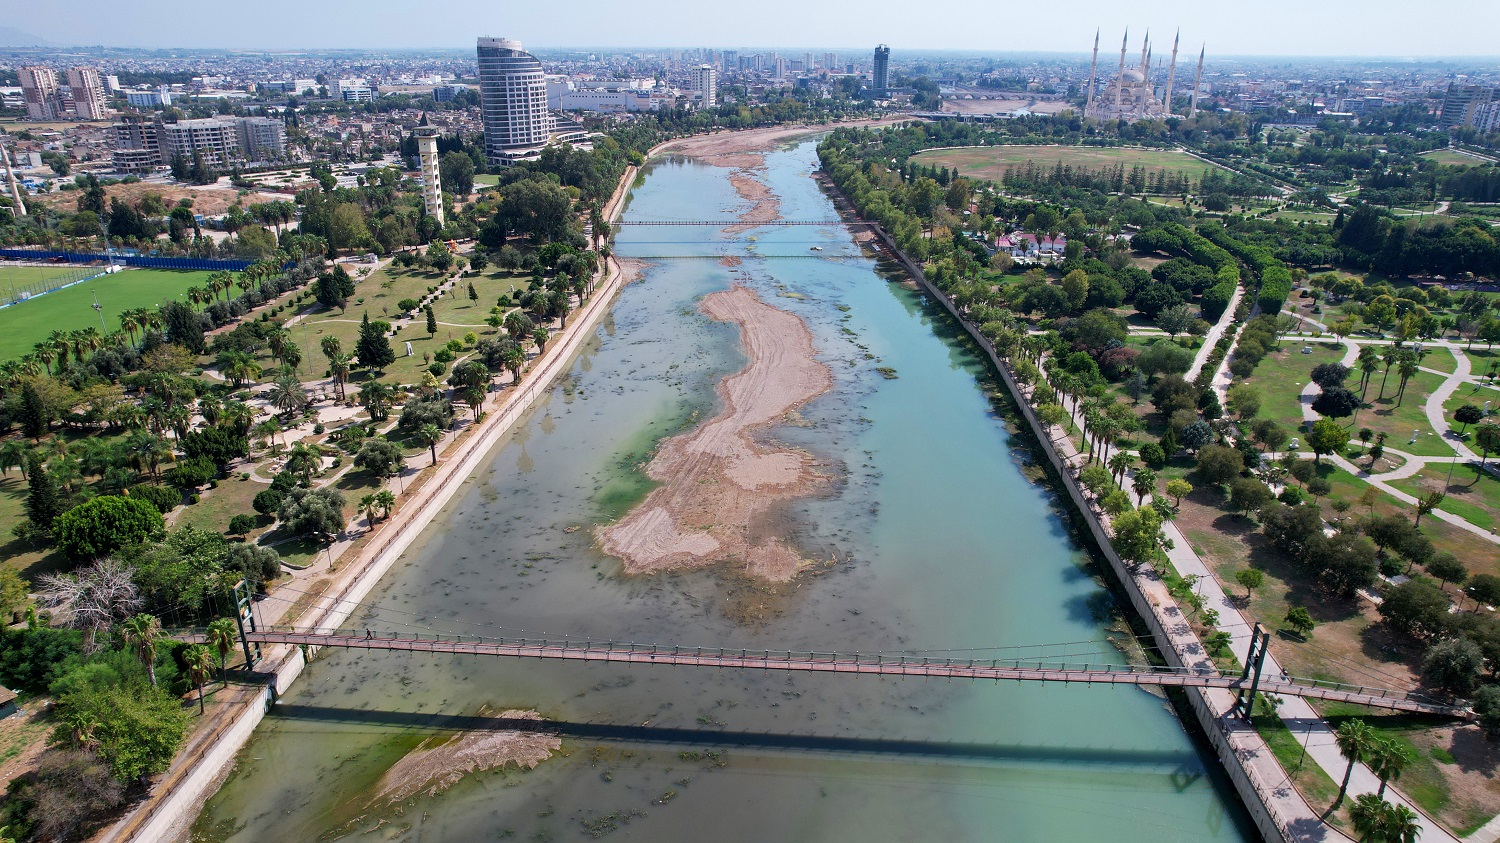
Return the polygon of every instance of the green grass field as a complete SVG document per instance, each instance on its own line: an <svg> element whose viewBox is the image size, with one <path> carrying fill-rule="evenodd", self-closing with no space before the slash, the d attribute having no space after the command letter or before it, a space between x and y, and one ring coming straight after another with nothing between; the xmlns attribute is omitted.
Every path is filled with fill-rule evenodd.
<svg viewBox="0 0 1500 843"><path fill-rule="evenodd" d="M1011 145L1007 146L961 148L925 151L911 157L912 162L926 166L956 167L964 175L998 181L1006 169L1032 161L1039 167L1050 168L1059 162L1065 165L1095 169L1123 165L1127 171L1137 165L1143 166L1151 173L1163 171L1184 173L1195 178L1217 167L1176 150L1154 149L1101 148L1066 146Z"/></svg>
<svg viewBox="0 0 1500 843"><path fill-rule="evenodd" d="M141 307L151 307L176 297L190 287L202 285L209 272L142 269L130 269L49 293L0 309L0 360L14 359L25 354L54 330L73 330L100 325L100 316L92 308L96 293L101 306L105 331L119 329L119 316L123 311ZM26 272L31 267L0 267L0 289L38 277Z"/></svg>
<svg viewBox="0 0 1500 843"><path fill-rule="evenodd" d="M1449 166L1478 166L1486 163L1484 159L1477 156L1465 154L1458 151L1447 149L1440 149L1422 153L1421 156L1438 164Z"/></svg>

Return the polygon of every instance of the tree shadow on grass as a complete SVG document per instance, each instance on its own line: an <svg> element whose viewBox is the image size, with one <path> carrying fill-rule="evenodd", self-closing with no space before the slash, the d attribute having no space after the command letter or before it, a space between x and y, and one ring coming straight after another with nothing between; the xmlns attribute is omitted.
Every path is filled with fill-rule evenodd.
<svg viewBox="0 0 1500 843"><path fill-rule="evenodd" d="M1391 629L1384 623L1372 623L1360 633L1362 653L1366 659L1375 662L1402 664L1414 674L1419 674L1423 647L1408 636Z"/></svg>
<svg viewBox="0 0 1500 843"><path fill-rule="evenodd" d="M1500 742L1489 740L1481 728L1459 728L1454 731L1452 741L1449 749L1457 766L1466 773L1479 773L1493 780L1500 769Z"/></svg>
<svg viewBox="0 0 1500 843"><path fill-rule="evenodd" d="M1213 527L1220 532L1235 539L1248 549L1247 560L1249 565L1282 582L1287 588L1287 604L1305 606L1318 624L1341 621L1359 614L1360 609L1356 601L1329 597L1318 587L1316 579L1306 567L1290 557L1264 537L1257 522L1244 516L1224 514L1214 520ZM1234 595L1237 605L1244 602L1243 595Z"/></svg>
<svg viewBox="0 0 1500 843"><path fill-rule="evenodd" d="M35 584L36 579L42 575L50 573L63 573L77 566L59 551L53 548L29 565L18 569L18 573L29 582ZM11 559L25 554L34 553L42 549L14 538L0 546L0 558Z"/></svg>

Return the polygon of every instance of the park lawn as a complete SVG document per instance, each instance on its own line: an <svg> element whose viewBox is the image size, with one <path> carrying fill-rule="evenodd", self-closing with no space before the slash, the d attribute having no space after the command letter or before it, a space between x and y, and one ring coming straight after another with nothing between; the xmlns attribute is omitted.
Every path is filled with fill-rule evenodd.
<svg viewBox="0 0 1500 843"><path fill-rule="evenodd" d="M1453 415L1459 407L1468 404L1473 404L1483 409L1485 402L1491 402L1491 413L1500 411L1500 388L1475 383L1460 386L1443 405L1445 418L1455 431L1464 426L1453 420ZM1473 425L1463 430L1463 438L1467 440L1472 438Z"/></svg>
<svg viewBox="0 0 1500 843"><path fill-rule="evenodd" d="M1448 166L1478 166L1486 163L1483 159L1454 150L1448 149L1439 149L1421 153L1420 156L1441 165Z"/></svg>
<svg viewBox="0 0 1500 843"><path fill-rule="evenodd" d="M1473 524L1493 531L1500 522L1500 480L1488 471L1481 471L1477 465L1466 463L1457 465L1429 465L1412 477L1390 482L1392 486L1420 498L1432 490L1445 490L1447 497L1439 504L1439 508L1463 518ZM1447 481L1451 468L1452 474L1451 483Z"/></svg>
<svg viewBox="0 0 1500 843"><path fill-rule="evenodd" d="M1262 403L1256 417L1273 419L1289 431L1301 430L1303 422L1300 396L1302 388L1310 381L1310 372L1317 365L1341 360L1345 352L1344 347L1313 343L1308 345L1312 353L1302 354L1303 345L1293 340L1283 340L1281 349L1267 356L1259 363L1249 379L1243 381L1261 391Z"/></svg>
<svg viewBox="0 0 1500 843"><path fill-rule="evenodd" d="M179 512L173 524L174 529L190 526L200 530L223 533L227 530L231 518L240 514L249 514L267 522L250 533L252 537L269 525L269 519L263 519L253 510L252 501L256 494L269 488L267 484L238 478L240 473L236 472L227 477L219 480L216 488L201 490L199 503L187 505Z"/></svg>
<svg viewBox="0 0 1500 843"><path fill-rule="evenodd" d="M1056 164L1093 170L1123 166L1127 173L1136 166L1143 166L1150 175L1159 172L1183 173L1194 178L1199 178L1206 172L1222 168L1174 149L1148 149L1037 145L1005 145L997 146L969 147L923 151L911 157L912 162L925 166L956 167L962 175L999 181L1006 169L1031 162L1039 169L1051 170Z"/></svg>
<svg viewBox="0 0 1500 843"><path fill-rule="evenodd" d="M128 269L43 295L0 309L0 360L15 359L29 352L54 330L71 331L99 325L101 313L105 333L119 329L121 312L141 307L154 307L168 300L186 300L178 297L190 287L203 285L209 272L147 269ZM102 310L97 314L92 307L96 294ZM0 273L12 272L17 268L5 266ZM0 274L0 288L6 284L4 276Z"/></svg>
<svg viewBox="0 0 1500 843"><path fill-rule="evenodd" d="M1426 349L1421 361L1423 367L1448 374L1455 372L1457 367L1456 361L1451 350L1441 346L1431 346Z"/></svg>
<svg viewBox="0 0 1500 843"><path fill-rule="evenodd" d="M6 565L16 570L28 581L34 582L40 574L67 570L72 567L71 563L60 553L48 546L34 547L12 536L11 528L20 523L26 516L24 507L28 489L24 475L13 469L0 480L0 527L4 532L0 536L0 555Z"/></svg>
<svg viewBox="0 0 1500 843"><path fill-rule="evenodd" d="M1274 711L1269 709L1262 696L1257 702L1258 710L1254 719L1256 729L1296 787L1310 805L1321 811L1331 804L1338 794L1338 784L1315 762L1309 763L1303 746ZM1335 825L1344 826L1346 810L1329 818Z"/></svg>
<svg viewBox="0 0 1500 843"><path fill-rule="evenodd" d="M1396 388L1400 381L1395 372L1385 385L1384 396L1367 400L1366 406L1352 420L1352 428L1357 429L1367 427L1376 432L1385 432L1388 437L1386 446L1421 456L1452 456L1454 452L1451 446L1432 429L1425 413L1426 398L1446 380L1441 376L1419 371L1410 379L1399 406L1396 399ZM1371 390L1380 395L1381 372L1371 378ZM1419 431L1415 443L1411 442L1414 431Z"/></svg>
<svg viewBox="0 0 1500 843"><path fill-rule="evenodd" d="M1474 533L1436 518L1427 517L1422 520L1421 530L1433 543L1437 550L1451 552L1465 564L1471 574L1486 573L1500 576L1500 548ZM1352 505L1345 517L1361 517L1372 511L1376 514L1415 518L1415 507L1404 503L1379 490L1373 508L1369 510L1359 504L1360 497L1370 486L1364 481L1330 463L1324 463L1319 470L1319 475L1330 482L1333 490L1324 500L1324 518L1337 517L1337 513L1327 506L1330 501L1342 499ZM1401 488L1401 483L1392 483L1397 488Z"/></svg>
<svg viewBox="0 0 1500 843"><path fill-rule="evenodd" d="M1388 712L1345 703L1318 701L1313 703L1332 729L1351 719L1360 719L1376 730L1379 735L1404 747L1412 760L1393 785L1429 815L1437 817L1451 827L1461 828L1471 825L1477 817L1478 806L1457 806L1452 804L1452 788L1440 765L1434 760L1431 750L1437 745L1432 736L1434 728L1449 725L1446 719Z"/></svg>
<svg viewBox="0 0 1500 843"><path fill-rule="evenodd" d="M500 176L497 174L475 174L473 178L473 183L477 191L486 188L492 188L498 186Z"/></svg>

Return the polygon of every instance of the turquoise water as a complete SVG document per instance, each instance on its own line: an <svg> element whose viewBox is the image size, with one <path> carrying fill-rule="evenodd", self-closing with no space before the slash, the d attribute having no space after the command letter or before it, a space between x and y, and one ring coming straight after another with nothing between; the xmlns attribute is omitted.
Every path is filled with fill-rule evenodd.
<svg viewBox="0 0 1500 843"><path fill-rule="evenodd" d="M1027 454L1008 434L990 372L945 313L908 288L885 281L841 229L795 227L726 235L714 228L624 228L617 239L621 255L709 254L818 255L823 259L749 258L733 269L711 260L659 260L629 288L563 383L517 428L355 618L381 630L560 635L759 649L925 651L936 657L1000 656L994 647L1069 642L1077 660L1120 661L1106 631L1111 600L1059 515L1054 495L1022 473ZM1248 840L1240 807L1162 699L1137 689L992 684L506 661L373 653L332 653L317 660L243 752L238 770L205 810L196 833L203 840L316 840L372 831L382 839L431 841L584 839L604 835L668 841L855 840ZM590 528L605 521L653 442L714 411L714 383L743 365L736 329L701 316L696 300L737 280L807 320L836 384L771 437L812 451L837 478L829 496L789 504L758 528L787 534L818 565L788 588L770 588L715 571L626 579L593 545ZM562 754L529 771L484 772L395 809L371 804L370 790L388 765L442 722L428 716L475 714L484 709L531 708L587 732L600 725L637 727L615 739L568 737ZM723 170L670 159L653 165L631 195L626 219L727 219L742 207ZM769 155L764 176L789 219L830 219L835 213L812 179L814 146L809 142Z"/></svg>

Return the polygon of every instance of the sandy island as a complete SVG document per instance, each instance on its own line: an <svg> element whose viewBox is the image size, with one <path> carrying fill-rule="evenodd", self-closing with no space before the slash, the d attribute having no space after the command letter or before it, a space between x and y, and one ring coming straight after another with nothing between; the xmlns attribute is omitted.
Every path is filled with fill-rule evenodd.
<svg viewBox="0 0 1500 843"><path fill-rule="evenodd" d="M382 777L376 789L377 799L392 802L402 801L424 791L430 796L446 790L469 773L495 769L512 763L529 770L561 749L561 739L553 735L523 730L496 729L465 732L450 739L425 741L394 764ZM499 715L500 719L541 720L536 711L506 710Z"/></svg>
<svg viewBox="0 0 1500 843"><path fill-rule="evenodd" d="M759 535L760 522L774 503L818 492L829 479L814 470L815 461L805 452L768 446L752 437L832 386L830 369L816 359L810 331L798 316L763 303L749 288L738 286L705 297L700 309L713 319L737 323L749 361L745 368L721 381L717 391L724 409L692 431L666 440L646 470L649 477L664 483L618 523L597 531L604 551L623 559L627 573L647 573L700 567L724 561L740 565L749 576L775 581L789 581L801 566L801 559L776 536Z"/></svg>
<svg viewBox="0 0 1500 843"><path fill-rule="evenodd" d="M729 179L737 193L751 205L737 216L741 223L723 228L726 234L738 234L779 218L779 198L754 174L764 167L764 152L790 140L840 127L870 127L890 125L910 121L909 116L858 121L824 126L789 126L739 131L725 131L695 136L668 143L659 148L658 152L682 154L709 165L736 169Z"/></svg>

